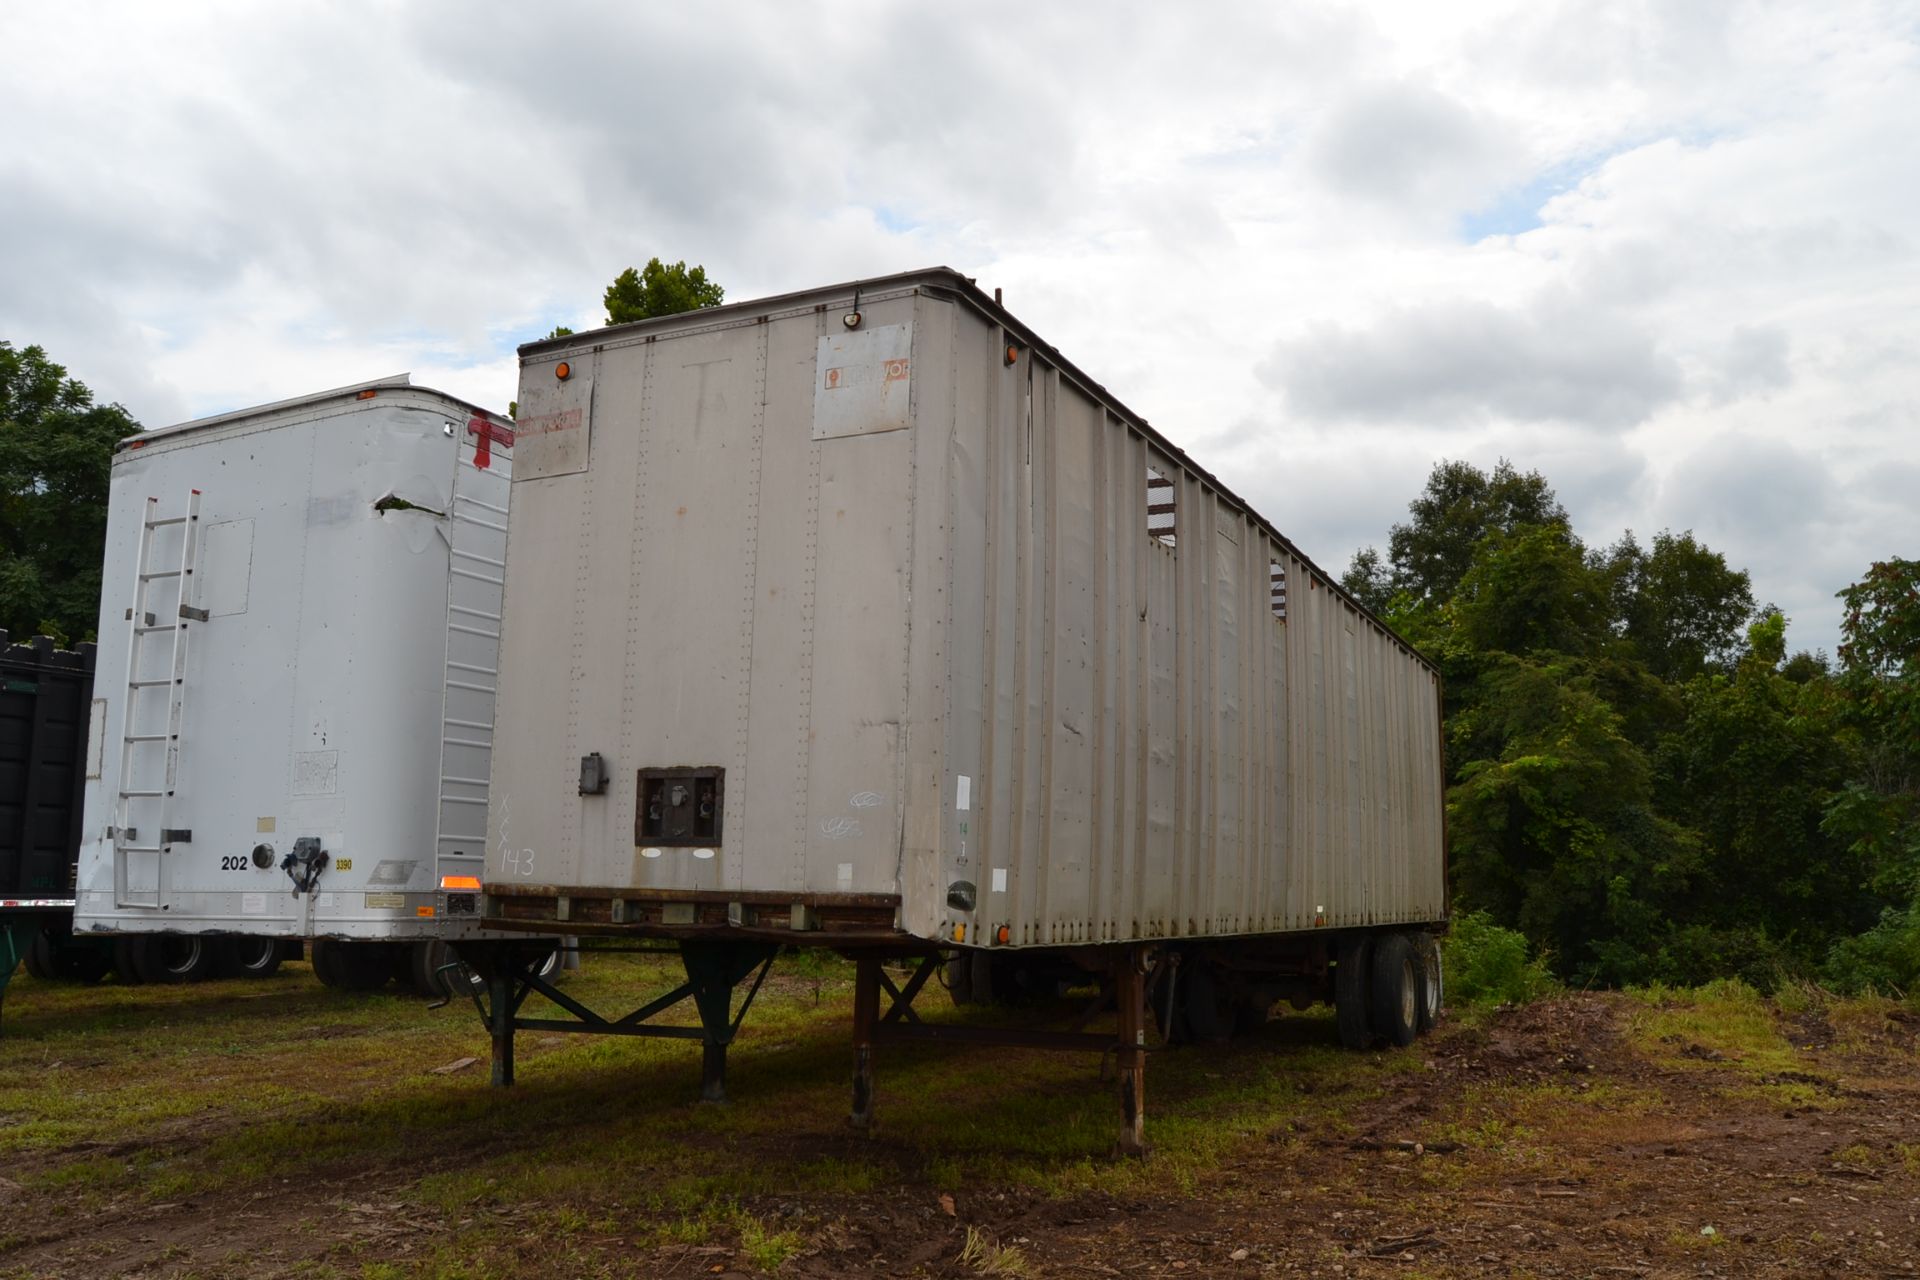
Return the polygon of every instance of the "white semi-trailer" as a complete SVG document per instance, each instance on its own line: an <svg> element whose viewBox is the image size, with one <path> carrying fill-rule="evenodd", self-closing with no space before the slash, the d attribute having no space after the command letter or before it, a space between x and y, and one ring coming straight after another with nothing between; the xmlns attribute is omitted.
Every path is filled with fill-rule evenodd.
<svg viewBox="0 0 1920 1280"><path fill-rule="evenodd" d="M118 932L151 953L147 977L197 977L235 947L266 957L257 940L312 939L315 972L330 985L366 989L396 977L430 990L447 958L444 940L475 934L491 748L513 432L507 419L398 376L147 432L123 442L114 463L75 911L77 933Z"/></svg>
<svg viewBox="0 0 1920 1280"><path fill-rule="evenodd" d="M962 1031L915 1022L905 1007L943 955L958 995L977 1000L1091 971L1118 1007L1122 1080L1136 1144L1144 1001L1170 1036L1215 1040L1277 1002L1336 997L1348 1041L1410 1040L1438 1005L1437 931L1447 917L1438 672L1224 485L959 274L943 268L836 286L575 335L524 346L501 666L500 721L513 727L494 753L483 917L493 929L679 939L706 1030L711 1096L732 1028L724 993L782 944L830 946L859 956L857 1119L868 1115L871 1039ZM882 957L925 956L919 977L881 1012ZM496 972L495 1053L511 1054L513 975Z"/></svg>

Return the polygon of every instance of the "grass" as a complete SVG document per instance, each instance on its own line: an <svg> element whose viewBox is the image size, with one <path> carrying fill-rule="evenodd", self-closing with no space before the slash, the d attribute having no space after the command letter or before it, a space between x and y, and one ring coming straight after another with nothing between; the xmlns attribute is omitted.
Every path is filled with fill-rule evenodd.
<svg viewBox="0 0 1920 1280"><path fill-rule="evenodd" d="M847 1129L851 965L823 952L781 960L756 1002L730 1064L731 1106L697 1105L699 1050L683 1041L522 1033L517 1087L488 1086L485 1035L468 1004L433 1011L412 996L332 993L296 964L270 980L185 987L77 987L15 979L0 1062L0 1148L24 1194L62 1207L268 1194L293 1186L317 1215L350 1214L367 1197L436 1225L405 1260L342 1246L305 1266L315 1280L470 1280L540 1271L599 1276L643 1250L733 1249L739 1264L777 1274L827 1228L834 1203L879 1194L931 1203L943 1191L966 1205L986 1187L1040 1198L1221 1195L1220 1169L1251 1157L1284 1162L1311 1144L1340 1143L1367 1131L1408 1075L1423 1070L1423 1051L1354 1055L1340 1049L1328 1014L1290 1015L1218 1051L1153 1053L1148 1068L1149 1161L1113 1158L1118 1116L1108 1063L1089 1055L886 1045L879 1060L879 1129L868 1138ZM1464 1146L1441 1161L1389 1153L1428 1187L1566 1173L1568 1145L1636 1144L1671 1124L1659 1092L1623 1083L1557 1078L1542 1082L1473 1085L1407 1135ZM1833 1105L1833 1092L1785 1034L1781 1006L1734 982L1691 991L1633 992L1623 1024L1631 1044L1664 1068L1718 1072L1722 1087L1796 1105ZM602 1012L620 1013L681 980L677 962L656 956L592 955L567 990ZM1034 1266L1018 1246L974 1230L947 1256L978 1275L1022 1275ZM1840 1038L1867 1042L1890 1026L1892 1004L1814 1002ZM1062 1011L950 1010L936 989L922 1005L924 1016L960 1021L1037 1020ZM1920 1176L1920 1145L1879 1152L1872 1167ZM432 1069L475 1055L481 1063L447 1076Z"/></svg>

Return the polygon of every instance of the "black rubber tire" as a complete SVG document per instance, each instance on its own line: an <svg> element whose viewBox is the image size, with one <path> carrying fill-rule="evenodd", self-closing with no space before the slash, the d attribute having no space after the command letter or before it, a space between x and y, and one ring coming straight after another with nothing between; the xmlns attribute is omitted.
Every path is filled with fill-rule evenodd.
<svg viewBox="0 0 1920 1280"><path fill-rule="evenodd" d="M437 938L413 943L404 950L410 972L406 984L422 997L437 999L452 995L462 995L473 989L484 988L484 981L467 968L443 971L443 967L455 961L458 957L447 943ZM450 979L458 986L449 986Z"/></svg>
<svg viewBox="0 0 1920 1280"><path fill-rule="evenodd" d="M136 940L134 963L139 967L144 981L151 984L183 984L207 980L215 975L216 957L220 940L208 935L162 933L143 936Z"/></svg>
<svg viewBox="0 0 1920 1280"><path fill-rule="evenodd" d="M126 985L140 985L146 981L139 960L141 938L128 936L114 940L112 967L120 982Z"/></svg>
<svg viewBox="0 0 1920 1280"><path fill-rule="evenodd" d="M111 971L113 963L113 948L105 939L69 939L54 948L54 973L60 980L86 984L98 983Z"/></svg>
<svg viewBox="0 0 1920 1280"><path fill-rule="evenodd" d="M223 977L256 979L268 977L276 972L282 963L283 949L281 940L276 938L239 936L222 939L220 951L220 972Z"/></svg>
<svg viewBox="0 0 1920 1280"><path fill-rule="evenodd" d="M54 981L57 976L57 963L54 946L48 934L44 931L37 933L22 959L22 965L33 978L42 981Z"/></svg>
<svg viewBox="0 0 1920 1280"><path fill-rule="evenodd" d="M1372 1031L1396 1048L1411 1045L1417 1036L1420 996L1420 968L1412 940L1405 933L1392 933L1376 939L1369 964L1371 997L1367 1008Z"/></svg>
<svg viewBox="0 0 1920 1280"><path fill-rule="evenodd" d="M1420 969L1420 998L1418 1002L1418 1031L1422 1034L1429 1032L1438 1021L1444 1004L1444 966L1439 941L1433 934L1424 932L1415 936L1414 946Z"/></svg>
<svg viewBox="0 0 1920 1280"><path fill-rule="evenodd" d="M1363 935L1342 940L1336 948L1334 979L1336 1020L1341 1043L1350 1050L1363 1050L1372 1047L1374 1037L1369 1011L1370 984L1368 979L1373 940Z"/></svg>
<svg viewBox="0 0 1920 1280"><path fill-rule="evenodd" d="M963 1007L974 1003L972 952L960 951L951 956L945 963L943 971L944 984L955 1007Z"/></svg>
<svg viewBox="0 0 1920 1280"><path fill-rule="evenodd" d="M1231 1039L1234 1031L1234 1020L1213 970L1205 961L1195 957L1182 967L1182 980L1178 994L1179 1014L1188 1042L1200 1044L1221 1044Z"/></svg>
<svg viewBox="0 0 1920 1280"><path fill-rule="evenodd" d="M557 944L542 960L535 972L537 976L550 983L557 983L562 977L564 960L561 949Z"/></svg>
<svg viewBox="0 0 1920 1280"><path fill-rule="evenodd" d="M313 969L322 984L338 990L360 992L376 991L386 986L393 976L394 948L391 943L318 939L312 942Z"/></svg>

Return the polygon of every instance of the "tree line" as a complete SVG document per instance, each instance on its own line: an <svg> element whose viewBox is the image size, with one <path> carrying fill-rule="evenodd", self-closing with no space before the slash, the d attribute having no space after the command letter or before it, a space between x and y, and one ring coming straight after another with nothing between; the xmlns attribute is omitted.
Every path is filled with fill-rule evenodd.
<svg viewBox="0 0 1920 1280"><path fill-rule="evenodd" d="M1920 561L1878 561L1839 595L1842 642L1837 656L1785 650L1786 617L1753 599L1749 577L1686 531L1589 547L1540 473L1440 462L1381 551L1370 547L1355 554L1343 583L1443 671L1450 865L1456 911L1482 912L1541 946L1563 980L1579 985L1687 983L1737 976L1767 990L1785 978L1810 978L1848 989L1910 990L1920 969Z"/></svg>

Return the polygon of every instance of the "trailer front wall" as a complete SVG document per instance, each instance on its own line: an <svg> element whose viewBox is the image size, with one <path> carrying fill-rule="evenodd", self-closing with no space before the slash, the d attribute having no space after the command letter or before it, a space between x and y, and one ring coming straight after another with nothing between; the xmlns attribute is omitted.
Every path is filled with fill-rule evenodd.
<svg viewBox="0 0 1920 1280"><path fill-rule="evenodd" d="M580 337L524 358L500 718L513 729L495 755L488 888L535 897L582 889L789 895L898 894L900 928L945 941L1040 945L1439 920L1445 915L1437 681L1431 669L1312 571L1290 546L1095 388L969 300L955 276L933 273L866 286L852 335L840 325L854 299L827 291ZM725 769L722 833L677 846L641 838L640 772L677 766ZM610 768L606 790L582 794L581 759L596 753ZM836 390L869 382L888 379L849 415ZM1172 505L1172 534L1148 507Z"/></svg>
<svg viewBox="0 0 1920 1280"><path fill-rule="evenodd" d="M913 930L951 939L1031 945L1263 932L1442 919L1446 913L1437 676L1391 635L1332 589L1246 512L1036 351L1005 364L1006 332L955 306L955 395L945 422L937 402L921 400L920 433L947 437L954 512L944 531L953 555L951 610L933 622L949 643L941 849L908 848L909 867L939 858L943 901L908 900Z"/></svg>
<svg viewBox="0 0 1920 1280"><path fill-rule="evenodd" d="M896 892L900 868L915 433L902 427L816 438L815 369L820 342L843 333L838 318L809 310L780 318L688 331L571 356L565 380L549 360L524 370L502 659L501 722L513 728L496 752L488 870L489 884L627 886L652 889ZM725 769L720 840L665 846L637 838L638 770L672 767ZM906 296L866 308L871 332L913 323L914 301ZM580 794L579 762L597 753L612 773L604 794Z"/></svg>
<svg viewBox="0 0 1920 1280"><path fill-rule="evenodd" d="M367 393L144 438L115 457L111 489L93 722L106 730L87 782L76 925L79 930L225 932L275 936L436 937L447 928L437 879L444 866L477 876L483 844L497 621L509 465L503 438L479 469L470 408L422 388L382 386ZM128 679L135 572L147 498L158 497L160 517L178 517L199 490L201 548L187 603L209 615L189 628L179 742L123 742L122 734L165 736L171 634L153 632L141 646L139 677L162 683L131 691ZM170 751L178 758L166 825L189 833L164 854L116 849L112 835L127 762L133 790L157 789ZM319 837L330 858L312 893L298 894L281 862L302 836ZM436 847L443 810L470 814L465 860ZM178 567L183 527L156 529L152 569ZM150 589L146 603L160 621L171 619L177 592L168 579ZM453 572L494 576L494 606L478 578L457 577L454 602L474 612L449 618L450 558ZM129 816L150 844L161 808L148 797Z"/></svg>

